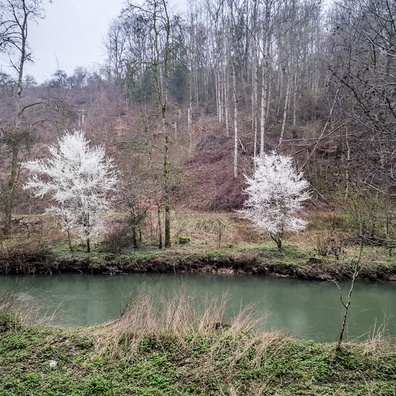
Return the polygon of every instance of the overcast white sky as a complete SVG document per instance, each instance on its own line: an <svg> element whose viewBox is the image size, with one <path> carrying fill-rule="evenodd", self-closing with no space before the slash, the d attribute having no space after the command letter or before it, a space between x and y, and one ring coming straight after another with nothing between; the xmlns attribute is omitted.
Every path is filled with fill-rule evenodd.
<svg viewBox="0 0 396 396"><path fill-rule="evenodd" d="M65 70L69 76L77 66L83 66L90 70L104 63L105 54L104 45L104 39L111 20L118 16L126 0L53 0L52 5L45 0L46 18L36 23L32 21L29 33L29 43L32 50L35 63L28 66L26 73L34 76L39 83L51 78L52 74L58 69ZM174 0L169 2L179 10L184 11L187 0Z"/></svg>
<svg viewBox="0 0 396 396"><path fill-rule="evenodd" d="M46 11L46 18L37 23L31 22L29 34L29 43L32 50L35 63L27 66L26 73L34 76L39 83L51 78L53 73L58 69L64 70L70 76L76 67L81 66L92 70L103 64L105 59L104 40L111 20L118 16L126 0L54 0L51 5L48 0L43 0ZM170 0L170 5L182 12L186 11L189 0ZM4 59L0 59L0 67L6 71ZM140 4L142 0L134 0Z"/></svg>

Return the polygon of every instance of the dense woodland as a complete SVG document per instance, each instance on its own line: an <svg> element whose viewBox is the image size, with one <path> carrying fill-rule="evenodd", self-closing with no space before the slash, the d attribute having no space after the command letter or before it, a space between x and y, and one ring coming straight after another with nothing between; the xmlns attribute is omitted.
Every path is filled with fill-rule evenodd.
<svg viewBox="0 0 396 396"><path fill-rule="evenodd" d="M182 208L207 211L232 211L240 208L244 200L245 174L252 174L253 158L274 151L293 156L296 165L310 183L312 192L308 210L319 212L325 210L349 213L356 221L356 235L361 241L385 245L393 245L395 177L393 168L396 152L396 3L392 0L339 0L330 5L321 0L200 0L192 2L187 14L177 14L166 0L146 0L140 7L129 0L109 27L105 42L107 53L101 69L94 72L78 67L71 76L58 69L47 82L37 84L33 76L25 75L25 65L34 58L34 48L29 47L29 25L43 15L41 0L1 0L0 17L0 52L11 65L0 74L0 162L0 183L2 226L4 235L12 234L12 219L29 214L42 212L46 202L33 199L21 188L27 176L21 167L23 161L48 157L47 145L55 143L65 130L82 129L93 144L105 144L107 155L114 158L122 180L116 210L130 213L132 229L138 224L148 208L156 208L164 222L164 245L169 247L171 210Z"/></svg>

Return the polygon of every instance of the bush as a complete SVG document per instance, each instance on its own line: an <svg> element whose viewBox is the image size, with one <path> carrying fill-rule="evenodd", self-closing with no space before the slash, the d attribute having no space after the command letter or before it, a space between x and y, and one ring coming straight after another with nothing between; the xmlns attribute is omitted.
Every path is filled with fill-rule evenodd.
<svg viewBox="0 0 396 396"><path fill-rule="evenodd" d="M111 230L107 234L105 240L101 242L100 247L100 252L107 253L120 254L124 249L130 247L132 242L130 234L129 233L129 229L127 225L120 222L113 226Z"/></svg>
<svg viewBox="0 0 396 396"><path fill-rule="evenodd" d="M345 245L344 241L340 237L331 235L324 237L318 237L316 249L319 255L325 257L329 256L334 255L337 261L342 253L343 253Z"/></svg>

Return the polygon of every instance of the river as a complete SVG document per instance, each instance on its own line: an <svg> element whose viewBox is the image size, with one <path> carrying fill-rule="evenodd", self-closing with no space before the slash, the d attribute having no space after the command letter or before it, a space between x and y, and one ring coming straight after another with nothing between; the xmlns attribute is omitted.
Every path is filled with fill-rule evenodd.
<svg viewBox="0 0 396 396"><path fill-rule="evenodd" d="M226 321L246 305L254 303L253 316L263 319L259 329L264 331L281 330L290 335L319 342L333 342L338 337L343 309L341 304L339 291L334 283L281 279L243 275L175 274L134 274L119 276L111 276L67 274L51 276L0 276L0 296L8 291L14 295L18 305L37 314L39 318L50 318L55 326L74 328L88 326L105 322L118 317L122 312L127 303L136 299L139 292L146 292L158 300L182 290L198 304L208 299L227 294ZM396 335L396 283L356 283L353 293L346 335L348 340L357 341L380 335ZM346 297L350 285L344 282L341 286Z"/></svg>

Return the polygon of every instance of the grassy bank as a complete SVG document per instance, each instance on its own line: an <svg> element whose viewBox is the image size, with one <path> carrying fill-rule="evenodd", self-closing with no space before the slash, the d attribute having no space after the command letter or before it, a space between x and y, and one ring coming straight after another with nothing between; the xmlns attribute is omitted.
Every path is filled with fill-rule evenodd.
<svg viewBox="0 0 396 396"><path fill-rule="evenodd" d="M60 395L78 396L83 395L137 395L141 396L166 395L335 395L371 395L394 396L396 388L396 347L394 342L375 339L363 344L345 344L339 354L335 356L335 346L331 344L321 344L293 339L274 333L256 334L251 331L253 323L249 316L242 313L227 324L221 322L223 302L209 304L203 312L192 311L187 300L173 300L160 313L156 312L149 298L142 296L120 319L94 328L75 330L65 330L27 325L22 318L8 309L3 309L0 315L0 396L33 395L47 396Z"/></svg>
<svg viewBox="0 0 396 396"><path fill-rule="evenodd" d="M173 245L171 249L159 249L156 245L156 223L148 222L142 232L142 240L138 248L133 248L130 230L121 218L109 228L108 232L95 242L91 253L85 253L81 241L76 238L72 239L73 253L66 242L66 234L61 232L54 224L51 218L41 217L28 220L33 224L38 223L42 226L26 231L24 227L9 238L0 240L0 274L50 274L68 272L77 272L111 274L134 272L195 272L263 275L324 280L342 280L351 278L357 261L362 268L359 274L359 279L380 280L396 280L396 261L393 255L393 247L365 245L361 253L348 221L338 216L320 213L311 215L310 227L302 233L288 235L281 251L277 249L275 245L269 238L254 231L250 224L235 214L186 212L180 211L172 216L172 239Z"/></svg>

